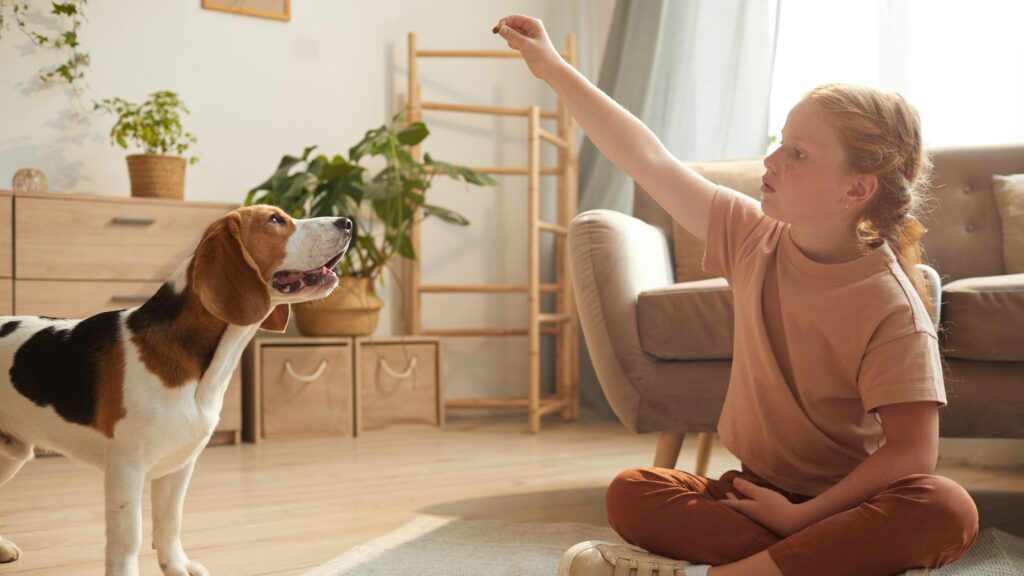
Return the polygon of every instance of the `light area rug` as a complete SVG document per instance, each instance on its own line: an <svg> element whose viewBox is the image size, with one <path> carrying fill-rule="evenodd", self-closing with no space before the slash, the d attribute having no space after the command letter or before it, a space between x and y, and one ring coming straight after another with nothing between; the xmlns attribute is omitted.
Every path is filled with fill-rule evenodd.
<svg viewBox="0 0 1024 576"><path fill-rule="evenodd" d="M353 547L344 554L309 572L303 576L385 576L421 575L468 576L554 576L560 556L574 544L586 540L622 541L610 528L578 523L527 524L488 520L461 520L431 516L418 516L404 526L364 544Z"/></svg>
<svg viewBox="0 0 1024 576"><path fill-rule="evenodd" d="M488 520L461 520L432 516L419 516L402 527L350 550L302 576L419 576L423 575L466 576L554 576L559 559L570 546L585 540L623 541L610 528L578 523L527 524ZM1024 540L995 528L983 529L972 548L956 562L934 571L912 570L906 575L955 576L1024 576Z"/></svg>

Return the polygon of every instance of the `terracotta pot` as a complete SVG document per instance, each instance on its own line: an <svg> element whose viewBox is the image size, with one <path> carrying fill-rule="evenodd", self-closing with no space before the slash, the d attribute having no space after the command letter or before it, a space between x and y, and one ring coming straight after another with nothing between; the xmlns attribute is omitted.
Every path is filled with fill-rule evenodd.
<svg viewBox="0 0 1024 576"><path fill-rule="evenodd" d="M301 333L308 336L364 336L374 334L379 320L379 313L384 303L376 294L373 279L357 277L343 277L332 295L324 299L298 304L292 306L298 328Z"/></svg>
<svg viewBox="0 0 1024 576"><path fill-rule="evenodd" d="M174 199L181 200L184 196L184 184L186 161L183 157L149 154L127 155L127 161L131 186L131 197L144 197Z"/></svg>

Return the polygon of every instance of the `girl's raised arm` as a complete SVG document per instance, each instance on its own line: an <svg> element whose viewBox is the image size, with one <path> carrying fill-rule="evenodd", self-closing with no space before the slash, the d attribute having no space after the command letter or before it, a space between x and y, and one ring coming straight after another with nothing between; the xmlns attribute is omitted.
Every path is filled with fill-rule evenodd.
<svg viewBox="0 0 1024 576"><path fill-rule="evenodd" d="M540 20L522 15L511 15L501 19L492 31L505 39L511 48L520 52L533 75L548 83L562 99L587 136L602 153L632 178L664 208L674 220L700 239L705 241L715 185L686 166L670 153L651 130L562 59L552 44Z"/></svg>

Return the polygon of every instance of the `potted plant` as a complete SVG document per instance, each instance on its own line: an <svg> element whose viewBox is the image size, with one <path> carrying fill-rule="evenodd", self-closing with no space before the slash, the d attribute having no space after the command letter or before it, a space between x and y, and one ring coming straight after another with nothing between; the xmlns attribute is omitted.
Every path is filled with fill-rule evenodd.
<svg viewBox="0 0 1024 576"><path fill-rule="evenodd" d="M182 129L180 116L189 112L176 93L169 91L157 91L140 104L131 103L120 98L108 98L94 104L94 109L116 115L117 119L110 133L111 142L127 150L130 144L145 151L141 154L127 155L132 196L183 199L186 160L191 165L199 159L194 156L184 157L189 148L197 142L196 137Z"/></svg>
<svg viewBox="0 0 1024 576"><path fill-rule="evenodd" d="M294 217L344 216L353 220L355 233L353 242L339 266L340 286L329 298L294 306L299 330L306 335L366 335L375 332L382 302L376 295L374 286L377 280L383 285L383 272L396 256L416 259L410 236L417 208L420 212L419 222L431 216L462 227L469 221L455 212L426 202L426 193L437 174L475 185L495 185L494 179L465 167L439 161L425 153L423 162L413 159L411 148L421 143L430 133L422 122L407 123L404 110L394 116L389 123L367 132L361 141L349 149L347 157L319 155L311 158L315 146L306 148L300 156L284 156L275 172L264 182L248 193L245 204L275 204ZM373 158L384 159L384 167L372 175L360 162Z"/></svg>

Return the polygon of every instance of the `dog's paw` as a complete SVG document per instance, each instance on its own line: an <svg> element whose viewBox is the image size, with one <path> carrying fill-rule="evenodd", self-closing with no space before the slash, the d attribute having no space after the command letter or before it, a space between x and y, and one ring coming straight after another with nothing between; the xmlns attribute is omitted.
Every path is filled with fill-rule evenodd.
<svg viewBox="0 0 1024 576"><path fill-rule="evenodd" d="M0 563L7 563L15 561L20 557L21 551L13 542L0 538Z"/></svg>
<svg viewBox="0 0 1024 576"><path fill-rule="evenodd" d="M187 561L183 563L175 563L169 564L163 568L164 576L210 576L209 571L199 563L194 561Z"/></svg>

